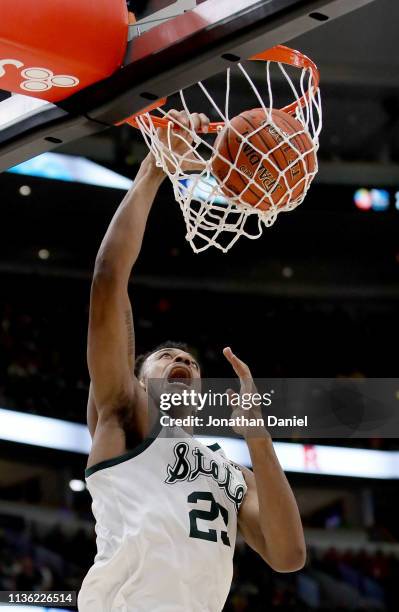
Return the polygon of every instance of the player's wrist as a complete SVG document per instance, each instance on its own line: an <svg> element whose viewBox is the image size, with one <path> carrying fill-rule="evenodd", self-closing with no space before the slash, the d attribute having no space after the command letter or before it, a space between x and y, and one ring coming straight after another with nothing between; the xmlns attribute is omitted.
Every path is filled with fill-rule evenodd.
<svg viewBox="0 0 399 612"><path fill-rule="evenodd" d="M257 451L262 450L273 445L273 441L270 432L266 428L262 427L257 429L256 433L252 432L244 436L245 440L250 451L252 450Z"/></svg>
<svg viewBox="0 0 399 612"><path fill-rule="evenodd" d="M157 165L155 158L152 153L149 153L143 161L143 165L144 165L146 170L152 179L155 179L161 182L165 179L166 175L163 169Z"/></svg>

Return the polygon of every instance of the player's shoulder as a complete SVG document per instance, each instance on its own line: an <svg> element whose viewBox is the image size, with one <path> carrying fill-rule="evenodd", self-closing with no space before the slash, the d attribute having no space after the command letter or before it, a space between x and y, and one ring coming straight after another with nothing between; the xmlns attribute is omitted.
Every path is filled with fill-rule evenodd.
<svg viewBox="0 0 399 612"><path fill-rule="evenodd" d="M119 472L125 469L129 461L136 459L142 459L153 445L154 442L159 439L162 429L158 421L152 423L151 430L145 438L141 439L134 444L127 444L130 437L126 435L123 446L123 451L105 459L89 463L85 471L85 475L86 479L96 474L110 473L109 468L117 468ZM153 461L153 454L147 461ZM106 437L104 443L106 443Z"/></svg>

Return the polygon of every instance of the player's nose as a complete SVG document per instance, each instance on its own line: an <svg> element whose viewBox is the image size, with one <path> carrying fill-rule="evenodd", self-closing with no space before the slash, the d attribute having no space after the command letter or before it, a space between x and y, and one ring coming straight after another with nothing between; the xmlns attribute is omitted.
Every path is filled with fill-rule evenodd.
<svg viewBox="0 0 399 612"><path fill-rule="evenodd" d="M191 361L189 357L184 355L178 355L174 358L174 362L179 363L183 363L188 366L192 365L191 364Z"/></svg>

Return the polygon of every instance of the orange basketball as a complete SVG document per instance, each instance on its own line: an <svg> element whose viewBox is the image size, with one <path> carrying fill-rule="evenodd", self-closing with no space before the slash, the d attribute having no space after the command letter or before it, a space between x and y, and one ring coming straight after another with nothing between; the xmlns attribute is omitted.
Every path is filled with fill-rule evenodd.
<svg viewBox="0 0 399 612"><path fill-rule="evenodd" d="M272 203L280 208L287 204L288 200L295 200L304 193L307 182L304 178L316 169L316 153L310 136L300 122L285 112L275 109L271 113L273 123L268 122L266 112L262 108L245 111L232 119L229 127L221 132L217 138L214 145L217 153L212 162L212 170L219 182L226 180L221 186L224 193L231 197L239 195L245 203L267 211ZM225 160L230 160L235 167L230 173L231 165ZM262 158L262 153L268 156ZM282 133L277 130L276 125Z"/></svg>

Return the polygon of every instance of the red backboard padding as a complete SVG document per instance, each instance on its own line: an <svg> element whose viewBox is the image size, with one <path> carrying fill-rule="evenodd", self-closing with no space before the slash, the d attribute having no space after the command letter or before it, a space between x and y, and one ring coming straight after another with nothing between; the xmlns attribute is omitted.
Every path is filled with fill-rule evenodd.
<svg viewBox="0 0 399 612"><path fill-rule="evenodd" d="M34 0L34 2L18 2L18 0L1 0L0 39L0 89L34 97L53 102L61 101L77 91L110 75L122 65L127 43L128 15L126 0L69 0L65 1L53 0Z"/></svg>

